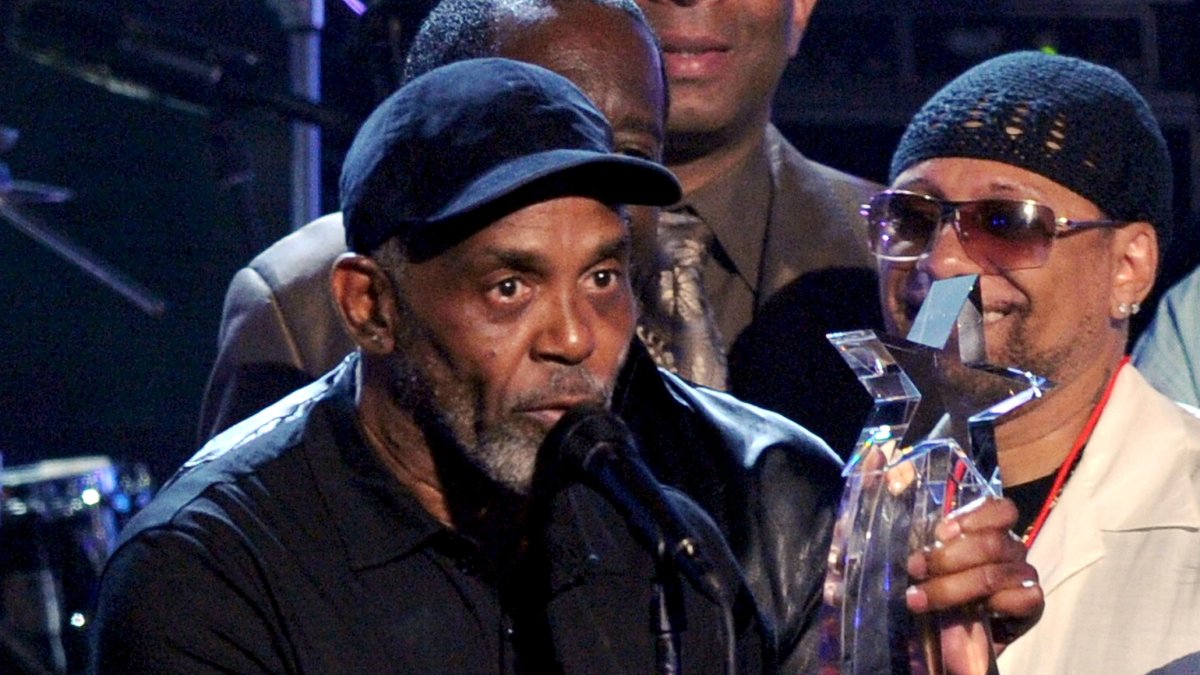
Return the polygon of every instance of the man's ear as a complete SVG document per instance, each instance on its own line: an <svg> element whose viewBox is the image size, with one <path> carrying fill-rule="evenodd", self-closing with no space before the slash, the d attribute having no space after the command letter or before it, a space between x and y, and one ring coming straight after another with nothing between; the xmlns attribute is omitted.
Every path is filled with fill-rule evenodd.
<svg viewBox="0 0 1200 675"><path fill-rule="evenodd" d="M800 42L806 29L812 12L815 7L817 0L782 0L786 2L791 2L793 12L791 22L791 33L788 44L788 53L789 59L797 54Z"/></svg>
<svg viewBox="0 0 1200 675"><path fill-rule="evenodd" d="M1115 231L1113 239L1114 271L1113 277L1112 300L1115 316L1123 313L1116 310L1122 305L1131 306L1142 302L1148 295L1155 280L1159 259L1159 252L1156 232L1153 226L1144 222L1134 222Z"/></svg>
<svg viewBox="0 0 1200 675"><path fill-rule="evenodd" d="M331 275L331 287L333 300L341 315L345 326L352 339L364 352L379 355L389 354L394 348L394 330L397 319L396 298L390 278L377 262L368 257L346 252L335 261Z"/></svg>

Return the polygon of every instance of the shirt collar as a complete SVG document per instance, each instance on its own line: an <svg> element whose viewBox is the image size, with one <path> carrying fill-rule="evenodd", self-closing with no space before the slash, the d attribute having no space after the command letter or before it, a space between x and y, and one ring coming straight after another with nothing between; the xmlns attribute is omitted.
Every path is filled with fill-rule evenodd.
<svg viewBox="0 0 1200 675"><path fill-rule="evenodd" d="M680 205L694 210L713 232L717 242L736 268L735 272L756 292L763 249L763 244L771 214L773 182L765 137L741 162L712 181L686 195Z"/></svg>
<svg viewBox="0 0 1200 675"><path fill-rule="evenodd" d="M467 563L480 552L476 543L439 523L390 474L368 444L359 423L356 408L355 365L359 358L353 355L330 375L331 384L315 405L305 430L303 443L320 494L337 529L352 569L360 570L378 566L430 547ZM599 497L578 485L561 493L556 502L555 554L551 573L555 588L564 587L597 570L621 570L623 562L613 557L609 542L580 526L581 504L594 511ZM609 527L624 527L609 514Z"/></svg>
<svg viewBox="0 0 1200 675"><path fill-rule="evenodd" d="M304 432L303 445L320 494L338 532L352 567L358 569L373 567L409 554L426 545L444 529L387 471L366 441L357 417L355 373L358 356L352 355L328 377L333 378L330 387L314 408Z"/></svg>

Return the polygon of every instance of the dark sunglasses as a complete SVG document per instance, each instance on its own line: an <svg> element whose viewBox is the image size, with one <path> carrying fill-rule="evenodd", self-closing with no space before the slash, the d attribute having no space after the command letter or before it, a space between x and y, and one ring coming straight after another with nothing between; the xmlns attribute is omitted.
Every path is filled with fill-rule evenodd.
<svg viewBox="0 0 1200 675"><path fill-rule="evenodd" d="M876 195L860 210L868 223L868 247L878 259L900 262L916 261L928 255L944 223L951 222L966 254L978 264L1001 270L1036 268L1047 262L1053 241L1059 236L1078 230L1101 227L1121 227L1128 222L1109 220L1071 220L1056 216L1051 208L1033 201L992 199L955 202L901 190L887 190Z"/></svg>

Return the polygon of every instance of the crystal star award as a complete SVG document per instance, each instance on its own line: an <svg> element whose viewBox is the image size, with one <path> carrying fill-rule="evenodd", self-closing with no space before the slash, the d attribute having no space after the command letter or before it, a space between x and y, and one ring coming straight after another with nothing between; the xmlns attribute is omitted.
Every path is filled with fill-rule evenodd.
<svg viewBox="0 0 1200 675"><path fill-rule="evenodd" d="M936 675L946 672L939 635L955 621L964 626L963 616L911 614L906 607L905 592L910 584L905 563L913 552L934 545L934 527L944 517L958 514L1001 492L993 428L994 420L1042 394L1051 384L1043 378L1014 368L986 364L977 274L934 281L906 339L865 330L837 333L827 336L876 402L843 473L846 480L827 564L822 621L822 673ZM951 399L949 389L938 386L939 360L956 359L964 366L1006 382L1007 396L980 409L965 401ZM976 653L966 655L983 672L994 671L994 656L984 617L972 615L971 620L983 619L984 635L975 639ZM966 426L953 423L949 411L968 410Z"/></svg>

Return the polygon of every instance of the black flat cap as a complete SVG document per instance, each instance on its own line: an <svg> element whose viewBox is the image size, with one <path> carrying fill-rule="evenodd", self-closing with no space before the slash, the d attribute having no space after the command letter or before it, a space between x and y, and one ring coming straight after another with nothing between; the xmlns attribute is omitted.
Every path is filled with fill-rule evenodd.
<svg viewBox="0 0 1200 675"><path fill-rule="evenodd" d="M611 204L669 205L680 199L680 187L673 174L657 163L612 152L612 131L606 119L574 84L545 68L505 59L490 58L463 61L438 68L408 83L383 102L364 123L347 154L341 177L341 202L350 250L366 253L393 236L401 236L414 258L428 257L460 241L507 214L534 203L565 196L586 196Z"/></svg>

